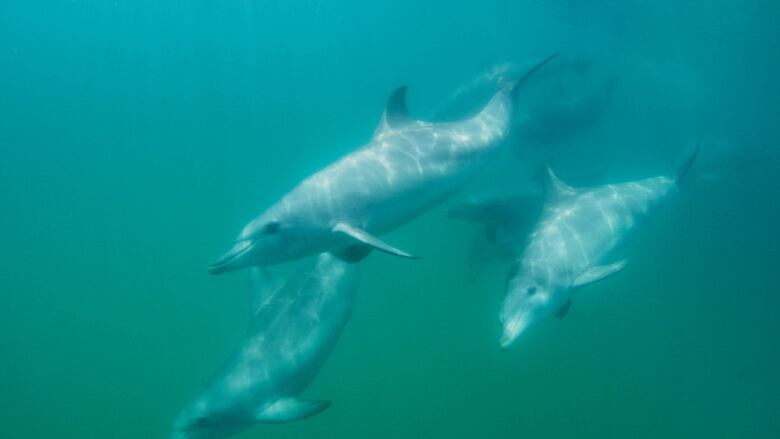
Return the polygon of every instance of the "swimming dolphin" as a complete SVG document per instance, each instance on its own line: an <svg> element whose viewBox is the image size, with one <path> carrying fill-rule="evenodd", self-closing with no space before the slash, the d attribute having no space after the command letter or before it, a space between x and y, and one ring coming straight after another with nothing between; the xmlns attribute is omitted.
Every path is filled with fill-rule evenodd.
<svg viewBox="0 0 780 439"><path fill-rule="evenodd" d="M267 266L326 251L335 251L346 260L360 260L373 248L408 259L413 256L382 241L377 236L395 229L456 193L474 177L478 166L507 134L513 108L520 86L535 72L556 55L539 63L518 80L501 88L476 116L459 122L431 123L414 120L408 114L405 101L406 87L399 88L392 94L373 138L368 144L306 179L244 228L229 251L209 268L212 273L217 274L253 265Z"/></svg>
<svg viewBox="0 0 780 439"><path fill-rule="evenodd" d="M356 295L357 265L344 262L325 252L302 267L282 287L261 268L253 267L250 272L250 286L254 313L248 333L237 349L203 393L183 410L176 421L171 439L216 439L232 435L257 423L280 423L298 420L317 414L329 406L330 402L301 399L297 397L312 381L332 350L350 316Z"/></svg>
<svg viewBox="0 0 780 439"><path fill-rule="evenodd" d="M530 187L513 187L488 191L475 194L454 205L448 212L449 218L464 220L484 224L484 235L476 239L472 246L470 261L472 266L478 265L479 261L494 256L510 260L517 256L517 252L524 244L529 231L541 212L542 200L541 191Z"/></svg>
<svg viewBox="0 0 780 439"><path fill-rule="evenodd" d="M622 270L627 261L605 263L604 258L632 228L638 216L645 214L648 208L676 189L694 161L699 149L698 145L678 169L675 177L662 176L636 181L590 188L574 188L563 183L548 167L547 198L542 216L521 256L514 261L507 279L506 294L500 313L500 321L503 326L503 334L500 340L501 347L506 348L527 328L551 314L563 318L569 310L574 289L603 279Z"/></svg>
<svg viewBox="0 0 780 439"><path fill-rule="evenodd" d="M585 90L567 91L556 90L558 95L554 97L547 95L543 103L538 104L526 110L526 120L519 126L518 133L519 142L516 146L516 153L521 154L520 148L526 148L530 145L542 146L561 143L579 134L596 123L605 113L614 96L617 83L617 79L611 75L603 79L583 78L577 78L582 84L578 84Z"/></svg>

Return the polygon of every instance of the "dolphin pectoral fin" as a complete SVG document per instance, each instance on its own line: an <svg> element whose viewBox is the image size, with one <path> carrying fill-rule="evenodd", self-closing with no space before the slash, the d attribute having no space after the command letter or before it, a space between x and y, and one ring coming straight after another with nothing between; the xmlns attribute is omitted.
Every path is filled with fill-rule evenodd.
<svg viewBox="0 0 780 439"><path fill-rule="evenodd" d="M255 315L258 311L268 300L275 293L283 286L283 281L274 277L263 267L251 267L249 277L250 309L251 315Z"/></svg>
<svg viewBox="0 0 780 439"><path fill-rule="evenodd" d="M324 410L330 406L330 401L325 401L307 400L292 398L280 398L269 406L264 406L255 413L255 419L261 423L282 423L300 420L314 415Z"/></svg>
<svg viewBox="0 0 780 439"><path fill-rule="evenodd" d="M568 299L554 314L557 318L562 319L567 315L570 309L572 303L572 299Z"/></svg>
<svg viewBox="0 0 780 439"><path fill-rule="evenodd" d="M413 259L417 259L417 257L405 252L390 245L378 238L361 229L356 228L344 223L338 223L333 227L333 231L346 234L353 239L374 249L382 251L396 256Z"/></svg>
<svg viewBox="0 0 780 439"><path fill-rule="evenodd" d="M573 287L577 287L599 281L622 270L626 265L628 261L624 260L619 262L608 265L592 267L581 274L576 278L572 285Z"/></svg>

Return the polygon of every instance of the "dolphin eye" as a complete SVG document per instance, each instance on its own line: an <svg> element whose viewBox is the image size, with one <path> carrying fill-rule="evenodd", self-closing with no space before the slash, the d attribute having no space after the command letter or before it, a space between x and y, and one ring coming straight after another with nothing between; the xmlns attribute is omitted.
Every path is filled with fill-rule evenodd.
<svg viewBox="0 0 780 439"><path fill-rule="evenodd" d="M529 295L533 295L537 292L537 288L534 286L530 286L532 287L527 288L527 294Z"/></svg>
<svg viewBox="0 0 780 439"><path fill-rule="evenodd" d="M274 234L278 232L280 228L280 223L276 221L273 221L268 223L264 226L264 230L266 234Z"/></svg>

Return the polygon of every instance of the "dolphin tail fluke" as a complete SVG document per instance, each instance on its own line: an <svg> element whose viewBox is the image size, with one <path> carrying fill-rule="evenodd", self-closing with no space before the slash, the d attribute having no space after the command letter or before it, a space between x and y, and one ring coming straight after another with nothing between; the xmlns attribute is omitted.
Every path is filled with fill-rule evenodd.
<svg viewBox="0 0 780 439"><path fill-rule="evenodd" d="M509 91L513 101L517 100L521 86L526 82L540 69L546 64L555 58L560 54L557 53L552 55L551 55L535 65L530 69L520 78L511 85Z"/></svg>
<svg viewBox="0 0 780 439"><path fill-rule="evenodd" d="M701 141L698 139L695 145L689 152L684 160L679 165L676 173L675 180L679 185L687 174L695 161L698 155L700 149L700 145Z"/></svg>

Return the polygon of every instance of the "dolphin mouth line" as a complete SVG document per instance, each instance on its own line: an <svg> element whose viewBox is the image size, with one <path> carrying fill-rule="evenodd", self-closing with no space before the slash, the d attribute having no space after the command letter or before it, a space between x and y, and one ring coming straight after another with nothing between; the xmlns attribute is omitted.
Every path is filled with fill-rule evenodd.
<svg viewBox="0 0 780 439"><path fill-rule="evenodd" d="M243 247L238 250L235 250L235 246L219 259L213 263L209 265L209 272L213 274L219 274L228 270L231 263L252 249L254 241L246 240L248 241L239 241L246 243Z"/></svg>

